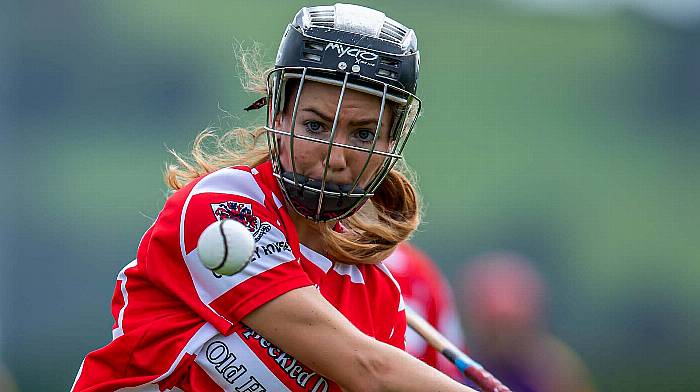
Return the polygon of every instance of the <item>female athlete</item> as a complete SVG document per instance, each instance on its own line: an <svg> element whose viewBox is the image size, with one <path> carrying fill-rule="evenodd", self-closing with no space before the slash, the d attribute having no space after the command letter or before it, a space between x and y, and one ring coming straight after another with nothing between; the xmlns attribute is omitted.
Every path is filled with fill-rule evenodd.
<svg viewBox="0 0 700 392"><path fill-rule="evenodd" d="M406 321L400 291L382 261L412 232L420 222L418 196L405 174L396 165L418 115L420 102L415 95L419 60L415 32L377 11L359 6L339 4L332 6L306 7L299 11L284 33L274 66L263 78L265 97L250 107L267 107L267 125L251 132L232 131L219 138L204 132L195 141L192 159L180 159L166 171L167 182L174 190L151 228L143 235L135 259L119 273L113 301L113 340L107 346L86 355L73 387L73 391L152 391L161 390L261 392L266 391L472 391L403 352ZM203 267L195 248L200 234L210 223L223 219L235 219L247 227L257 243L251 263L238 274L223 277ZM214 151L204 147L214 141Z"/></svg>

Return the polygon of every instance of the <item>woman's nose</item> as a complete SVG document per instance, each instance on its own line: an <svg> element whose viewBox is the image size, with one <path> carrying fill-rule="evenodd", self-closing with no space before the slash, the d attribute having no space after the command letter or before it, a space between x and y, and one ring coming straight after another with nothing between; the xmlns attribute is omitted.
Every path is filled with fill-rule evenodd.
<svg viewBox="0 0 700 392"><path fill-rule="evenodd" d="M325 150L324 157L324 163L327 158L328 160L328 168L336 172L345 170L348 166L347 153L347 149L342 147L337 146L333 146L330 151L330 157L328 157L328 149ZM345 144L342 140L338 139L334 139L334 143Z"/></svg>

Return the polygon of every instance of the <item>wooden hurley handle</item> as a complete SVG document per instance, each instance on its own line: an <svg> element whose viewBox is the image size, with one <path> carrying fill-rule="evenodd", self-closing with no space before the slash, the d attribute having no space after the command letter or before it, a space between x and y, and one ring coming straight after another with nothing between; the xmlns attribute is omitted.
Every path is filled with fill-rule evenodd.
<svg viewBox="0 0 700 392"><path fill-rule="evenodd" d="M440 352L462 372L466 376L476 383L484 392L512 392L508 388L486 370L478 363L464 353L441 334L425 320L411 309L407 307L406 311L407 325L424 338L429 345Z"/></svg>

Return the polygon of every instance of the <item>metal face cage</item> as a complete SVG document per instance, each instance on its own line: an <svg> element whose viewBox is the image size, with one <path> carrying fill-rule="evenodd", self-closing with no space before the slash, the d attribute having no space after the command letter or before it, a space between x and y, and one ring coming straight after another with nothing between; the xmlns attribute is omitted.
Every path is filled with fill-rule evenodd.
<svg viewBox="0 0 700 392"><path fill-rule="evenodd" d="M372 196L388 173L402 156L402 152L413 129L421 107L421 102L414 94L383 82L348 72L341 72L309 67L282 67L270 71L267 76L268 100L269 107L266 126L268 145L274 174L288 202L297 213L316 222L336 221L352 215ZM380 98L379 114L370 147L337 142L337 129L344 97L348 89L372 95ZM309 136L295 128L300 99L305 83L310 81L336 86L340 91L330 131L323 137ZM362 168L350 184L337 184L328 180L328 171L331 155L339 149L350 149L364 154ZM327 146L322 178L310 178L297 171L297 159L293 146L300 140L316 143ZM381 136L383 118L385 110L392 110L393 117L389 133L389 141L385 149L379 148L378 142ZM283 167L280 149L281 138L288 138L291 167ZM282 115L291 115L291 129L276 129L275 122ZM371 174L368 168L373 158L381 157L381 164ZM290 114L285 111L285 104L289 104L292 92L296 98ZM295 91L289 88L290 82L297 86ZM361 157L359 153L352 157Z"/></svg>

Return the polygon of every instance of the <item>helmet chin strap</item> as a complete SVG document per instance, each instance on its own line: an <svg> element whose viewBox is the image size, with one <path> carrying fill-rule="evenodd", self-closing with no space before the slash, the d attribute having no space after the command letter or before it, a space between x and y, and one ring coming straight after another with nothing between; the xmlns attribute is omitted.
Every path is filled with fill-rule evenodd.
<svg viewBox="0 0 700 392"><path fill-rule="evenodd" d="M281 176L282 180L281 182L285 189L287 195L295 210L304 216L315 221L323 222L335 219L353 208L358 208L362 205L357 205L357 199L362 198L365 194L365 190L358 185L353 191L351 184L344 185L326 181L324 191L321 190L321 181L288 171L283 171ZM317 214L320 196L323 192L323 198L319 216Z"/></svg>

